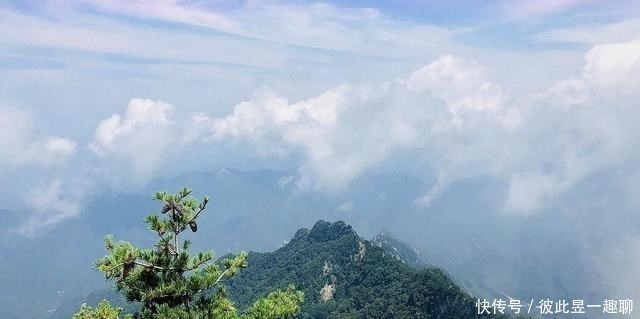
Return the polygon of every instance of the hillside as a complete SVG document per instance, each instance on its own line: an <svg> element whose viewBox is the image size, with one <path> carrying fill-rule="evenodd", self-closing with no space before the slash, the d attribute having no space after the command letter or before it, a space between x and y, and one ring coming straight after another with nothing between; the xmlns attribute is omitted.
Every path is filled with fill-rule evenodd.
<svg viewBox="0 0 640 319"><path fill-rule="evenodd" d="M275 288L285 287L291 282L306 293L301 318L476 318L475 300L454 283L444 271L438 268L413 269L392 254L358 236L354 230L343 222L331 223L319 220L311 229L300 229L289 243L272 253L254 253L249 255L249 267L229 282L229 292L240 308L247 306L249 302Z"/></svg>

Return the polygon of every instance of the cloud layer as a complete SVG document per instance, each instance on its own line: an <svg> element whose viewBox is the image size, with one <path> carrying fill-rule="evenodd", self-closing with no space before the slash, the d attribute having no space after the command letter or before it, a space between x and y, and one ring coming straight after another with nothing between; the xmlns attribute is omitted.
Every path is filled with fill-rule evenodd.
<svg viewBox="0 0 640 319"><path fill-rule="evenodd" d="M638 35L629 30L638 20L628 15L616 22L558 27L543 17L579 12L582 8L601 5L602 1L497 2L495 10L504 13L508 25L515 18L527 32L511 34L499 44L518 38L524 46L510 50L497 45L491 25L470 26L409 20L389 15L385 8L347 8L338 4L316 3L249 2L226 6L174 1L148 1L134 2L91 0L49 4L21 10L0 6L0 41L8 48L2 55L10 62L0 71L12 80L2 84L3 92L20 92L3 100L25 100L25 104L40 102L40 114L71 114L65 103L81 103L74 110L92 109L69 121L89 127L73 139L38 129L46 120L34 124L30 112L0 108L0 172L31 167L56 168L61 176L47 176L46 180L64 179L66 162L77 160L86 179L107 180L116 185L144 183L176 158L201 145L249 148L257 164L262 158L289 159L299 165L298 188L334 191L344 190L355 177L399 160L409 163L409 173L438 180L432 191L415 201L427 208L453 181L483 174L504 181L503 208L507 213L533 214L586 178L622 167L637 172L637 133L635 129L638 74ZM543 44L568 42L591 46L567 49L526 47ZM32 91L46 85L42 99L32 102ZM48 98L66 97L48 111ZM575 63L574 56L584 54L584 64ZM532 28L526 22L534 20L541 24ZM585 34L597 36L597 40L586 39ZM80 92L92 92L89 99ZM483 6L468 9L482 11Z"/></svg>
<svg viewBox="0 0 640 319"><path fill-rule="evenodd" d="M482 67L463 58L445 55L400 79L390 80L377 86L357 87L346 84L330 89L315 97L292 103L268 89L261 89L250 99L235 106L232 114L219 118L211 118L199 114L197 124L208 128L213 139L232 139L249 143L259 153L277 155L296 153L304 155L304 162L300 168L302 183L320 188L344 188L355 176L393 157L395 151L400 150L422 160L426 170L437 170L448 180L488 174L506 182L504 209L508 212L521 213L534 212L585 178L618 167L638 168L634 160L638 158L637 110L639 65L638 41L595 46L586 53L583 70L575 76L559 81L547 90L526 96L512 97L502 86L491 81ZM433 200L432 195L427 194L428 201Z"/></svg>

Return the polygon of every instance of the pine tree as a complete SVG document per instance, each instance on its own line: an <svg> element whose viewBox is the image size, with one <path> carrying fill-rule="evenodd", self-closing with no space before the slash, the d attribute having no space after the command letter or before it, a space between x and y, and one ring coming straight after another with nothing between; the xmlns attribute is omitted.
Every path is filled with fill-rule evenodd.
<svg viewBox="0 0 640 319"><path fill-rule="evenodd" d="M185 188L174 194L159 192L153 197L162 203L162 208L159 214L152 214L146 217L147 226L158 238L154 247L150 249L140 249L125 241L115 242L111 235L105 236L105 246L108 254L96 262L97 269L102 272L107 280L114 280L116 289L124 295L128 301L140 303L141 309L135 318L190 319L247 318L290 318L299 312L304 295L291 286L286 289L276 291L257 301L242 314L238 313L225 291L223 282L246 266L247 253L243 252L233 257L214 262L214 254L210 252L201 252L191 257L189 251L190 241L186 240L180 241L180 236L184 231L198 232L197 220L203 214L210 199L206 197L201 201L194 200L189 189ZM90 317L91 309L84 309L88 315L80 318L113 318L111 317Z"/></svg>
<svg viewBox="0 0 640 319"><path fill-rule="evenodd" d="M95 309L83 303L78 313L74 314L73 319L118 319L120 314L123 309L121 308L113 307L105 300L100 303ZM123 318L126 319L130 319L132 318L129 314Z"/></svg>

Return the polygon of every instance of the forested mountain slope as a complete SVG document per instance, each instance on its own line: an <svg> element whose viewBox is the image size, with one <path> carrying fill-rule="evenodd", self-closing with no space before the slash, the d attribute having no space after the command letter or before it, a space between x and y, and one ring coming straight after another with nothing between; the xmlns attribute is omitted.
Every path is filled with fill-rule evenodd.
<svg viewBox="0 0 640 319"><path fill-rule="evenodd" d="M289 243L272 253L253 253L249 255L249 266L229 282L229 293L241 308L271 290L293 283L306 294L301 318L478 318L474 299L460 288L443 270L433 267L417 270L408 266L394 255L359 237L354 230L343 222L331 223L319 220L312 229L300 229Z"/></svg>

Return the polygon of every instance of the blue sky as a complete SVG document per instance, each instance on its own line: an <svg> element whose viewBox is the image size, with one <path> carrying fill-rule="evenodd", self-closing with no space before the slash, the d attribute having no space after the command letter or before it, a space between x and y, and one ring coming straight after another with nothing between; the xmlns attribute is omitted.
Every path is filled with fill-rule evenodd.
<svg viewBox="0 0 640 319"><path fill-rule="evenodd" d="M427 208L454 180L487 175L504 183L504 213L525 218L561 198L592 176L623 174L618 185L631 208L640 203L634 190L640 183L637 104L640 63L640 12L636 1L563 0L525 1L342 1L338 2L222 1L164 1L71 0L65 1L0 1L0 180L12 182L0 184L0 207L32 211L27 223L15 226L16 232L29 236L78 216L87 197L103 187L132 189L157 176L215 167L264 168L296 168L297 185L302 191L340 192L355 178L369 171L402 170L421 178L435 180L433 189L415 202ZM46 203L33 201L33 194L45 193Z"/></svg>

